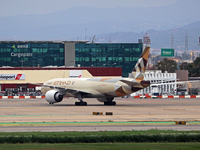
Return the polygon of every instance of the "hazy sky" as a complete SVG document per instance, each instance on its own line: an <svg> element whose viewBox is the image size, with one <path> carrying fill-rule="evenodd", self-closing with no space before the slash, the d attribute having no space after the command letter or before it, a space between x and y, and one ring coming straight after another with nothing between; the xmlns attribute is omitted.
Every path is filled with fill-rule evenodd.
<svg viewBox="0 0 200 150"><path fill-rule="evenodd" d="M84 7L82 6L93 7L109 8L118 7L157 7L169 5L181 0L0 0L0 16L22 15L31 14L46 14L66 9L74 7Z"/></svg>

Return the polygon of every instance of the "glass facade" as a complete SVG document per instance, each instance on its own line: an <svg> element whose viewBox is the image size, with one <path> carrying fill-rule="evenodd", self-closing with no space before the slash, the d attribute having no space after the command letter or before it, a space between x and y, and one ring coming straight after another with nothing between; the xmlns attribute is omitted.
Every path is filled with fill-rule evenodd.
<svg viewBox="0 0 200 150"><path fill-rule="evenodd" d="M76 59L75 57L76 67L79 63L82 67L122 67L122 76L124 77L128 77L128 75L132 70L139 58L142 52L143 47L143 43L105 43L87 43L83 44L76 44L75 47L75 53Z"/></svg>
<svg viewBox="0 0 200 150"><path fill-rule="evenodd" d="M21 67L36 67L40 66L40 67L52 65L55 66L63 66L64 64L64 45L63 43L45 42L0 42L0 66L4 66Z"/></svg>
<svg viewBox="0 0 200 150"><path fill-rule="evenodd" d="M81 67L122 67L122 73L123 77L127 77L132 70L137 61L142 53L143 45L142 43L90 43L71 41L73 42L63 41L59 42L49 41L0 41L0 67L4 66L19 67L38 67L51 66L49 65L56 66L67 66L65 60L67 57L71 59L76 59L74 60L70 60L76 63L72 65L78 66L80 64ZM69 53L68 55L68 51L73 52L75 51L75 58ZM69 43L75 44L75 50L73 46L70 48Z"/></svg>

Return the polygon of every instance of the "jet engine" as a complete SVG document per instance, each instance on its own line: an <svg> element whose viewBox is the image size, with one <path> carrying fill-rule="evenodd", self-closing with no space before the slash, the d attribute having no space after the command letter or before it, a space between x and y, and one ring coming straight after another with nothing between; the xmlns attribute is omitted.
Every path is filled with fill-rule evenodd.
<svg viewBox="0 0 200 150"><path fill-rule="evenodd" d="M50 91L46 92L45 97L48 103L49 102L51 104L61 102L63 99L63 95L61 95L58 91L54 90L48 90Z"/></svg>

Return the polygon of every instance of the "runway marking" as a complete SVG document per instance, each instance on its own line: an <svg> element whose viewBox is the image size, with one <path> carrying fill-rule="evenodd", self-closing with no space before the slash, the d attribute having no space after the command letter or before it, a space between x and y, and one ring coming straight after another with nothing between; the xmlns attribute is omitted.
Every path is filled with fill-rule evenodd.
<svg viewBox="0 0 200 150"><path fill-rule="evenodd" d="M166 111L185 111L185 109L163 109Z"/></svg>
<svg viewBox="0 0 200 150"><path fill-rule="evenodd" d="M43 116L52 116L50 117L59 116L85 116L88 114L83 115L75 114L59 114L55 115L57 114L53 115L22 115L8 114L3 114L5 115L0 115L0 117L30 117Z"/></svg>
<svg viewBox="0 0 200 150"><path fill-rule="evenodd" d="M146 121L140 122L58 122L54 121L56 122L2 122L0 123L0 127L7 126L39 126L61 126L65 125L70 126L83 126L81 125L89 126L93 125L94 126L105 126L103 125L110 126L127 125L127 126L132 125L146 125L144 126L153 125L175 125L175 121L167 121L160 122L162 121L156 122L150 122ZM190 121L186 123L188 124L186 125L195 125L200 124L200 121Z"/></svg>

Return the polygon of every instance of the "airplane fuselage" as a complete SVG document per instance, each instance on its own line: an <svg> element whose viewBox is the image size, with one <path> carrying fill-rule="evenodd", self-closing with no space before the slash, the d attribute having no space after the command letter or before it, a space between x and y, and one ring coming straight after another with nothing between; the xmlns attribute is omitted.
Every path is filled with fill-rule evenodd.
<svg viewBox="0 0 200 150"><path fill-rule="evenodd" d="M47 94L45 93L53 88L49 88L51 87L59 87L65 89L70 89L78 91L76 92L83 91L86 93L92 93L90 94L85 94L84 98L89 98L87 97L95 98L114 97L119 97L131 94L132 92L133 94L132 88L131 90L132 87L120 81L120 80L124 78L57 78L48 81L44 83L44 85L41 90L43 94ZM73 92L67 92L65 95L65 96L70 97L76 97L76 93L73 94ZM49 87L45 87L45 85L47 86Z"/></svg>

